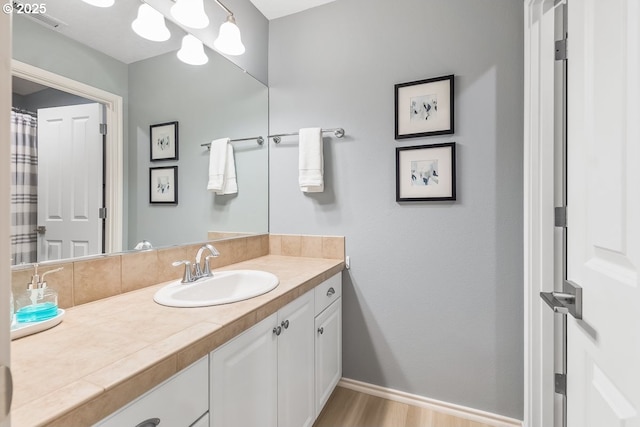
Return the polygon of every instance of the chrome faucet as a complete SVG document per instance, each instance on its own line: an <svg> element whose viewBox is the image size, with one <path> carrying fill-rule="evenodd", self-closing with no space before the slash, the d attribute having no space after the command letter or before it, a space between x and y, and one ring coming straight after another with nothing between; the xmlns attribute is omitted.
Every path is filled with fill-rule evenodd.
<svg viewBox="0 0 640 427"><path fill-rule="evenodd" d="M205 277L212 277L213 275L210 268L210 259L219 256L220 254L214 246L210 244L204 244L197 252L194 265L188 260L176 261L171 264L174 266L184 265L185 267L183 278L181 283L191 283ZM209 251L210 255L205 257L204 270L201 265L201 258L204 251Z"/></svg>
<svg viewBox="0 0 640 427"><path fill-rule="evenodd" d="M209 277L213 276L210 267L209 260L214 257L218 257L220 254L214 246L210 244L204 244L198 251L196 255L194 270L197 278L204 277ZM204 270L202 270L201 265L201 256L206 249L211 254L205 257L205 261Z"/></svg>

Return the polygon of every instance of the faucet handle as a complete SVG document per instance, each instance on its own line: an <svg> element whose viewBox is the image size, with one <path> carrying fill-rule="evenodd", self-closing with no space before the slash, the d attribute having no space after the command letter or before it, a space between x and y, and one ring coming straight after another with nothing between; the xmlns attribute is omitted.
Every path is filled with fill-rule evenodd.
<svg viewBox="0 0 640 427"><path fill-rule="evenodd" d="M187 260L183 260L179 261L172 262L172 266L176 267L184 264L185 268L183 276L182 283L190 283L193 281L191 265L191 262Z"/></svg>

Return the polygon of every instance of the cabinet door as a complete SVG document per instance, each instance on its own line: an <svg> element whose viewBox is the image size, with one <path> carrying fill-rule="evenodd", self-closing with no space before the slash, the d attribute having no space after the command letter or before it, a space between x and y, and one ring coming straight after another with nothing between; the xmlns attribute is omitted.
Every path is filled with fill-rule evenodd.
<svg viewBox="0 0 640 427"><path fill-rule="evenodd" d="M341 298L339 298L320 314L316 317L315 322L316 337L315 344L315 373L316 395L316 416L319 415L342 375L342 337Z"/></svg>
<svg viewBox="0 0 640 427"><path fill-rule="evenodd" d="M311 427L315 419L314 386L314 337L313 333L314 321L314 293L310 291L281 309L278 313L279 317L278 321L283 330L278 339L278 427Z"/></svg>
<svg viewBox="0 0 640 427"><path fill-rule="evenodd" d="M277 313L270 316L213 352L211 356L211 369L210 418L212 427L229 427L233 426L252 427L277 427L277 336L273 331L277 321Z"/></svg>

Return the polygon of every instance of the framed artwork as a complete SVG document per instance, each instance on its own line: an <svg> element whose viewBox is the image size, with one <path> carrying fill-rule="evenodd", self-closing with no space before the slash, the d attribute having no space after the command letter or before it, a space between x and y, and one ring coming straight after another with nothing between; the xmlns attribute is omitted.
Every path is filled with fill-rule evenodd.
<svg viewBox="0 0 640 427"><path fill-rule="evenodd" d="M454 134L454 75L445 76L395 85L395 138L399 139L449 134Z"/></svg>
<svg viewBox="0 0 640 427"><path fill-rule="evenodd" d="M178 121L150 125L150 161L174 160L178 160Z"/></svg>
<svg viewBox="0 0 640 427"><path fill-rule="evenodd" d="M170 166L168 167L155 167L149 169L149 200L151 204L178 204L178 166Z"/></svg>
<svg viewBox="0 0 640 427"><path fill-rule="evenodd" d="M396 202L413 201L433 201L456 200L455 142L396 148Z"/></svg>

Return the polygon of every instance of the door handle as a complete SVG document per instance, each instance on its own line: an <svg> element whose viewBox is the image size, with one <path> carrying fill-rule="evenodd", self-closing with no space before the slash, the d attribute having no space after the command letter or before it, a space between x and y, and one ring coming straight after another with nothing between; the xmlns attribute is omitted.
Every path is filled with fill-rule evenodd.
<svg viewBox="0 0 640 427"><path fill-rule="evenodd" d="M545 303L557 313L564 314L570 314L577 319L582 319L582 288L578 285L571 281L563 281L563 291L559 292L555 291L551 292L540 292L540 296Z"/></svg>
<svg viewBox="0 0 640 427"><path fill-rule="evenodd" d="M46 232L46 226L35 226L37 227L33 230L39 234L45 234Z"/></svg>
<svg viewBox="0 0 640 427"><path fill-rule="evenodd" d="M2 391L0 394L2 397L0 400L0 422L4 421L8 415L10 411L12 400L13 386L11 370L6 366L0 364L0 388Z"/></svg>
<svg viewBox="0 0 640 427"><path fill-rule="evenodd" d="M161 421L159 418L150 418L136 425L135 427L155 427L159 425Z"/></svg>

